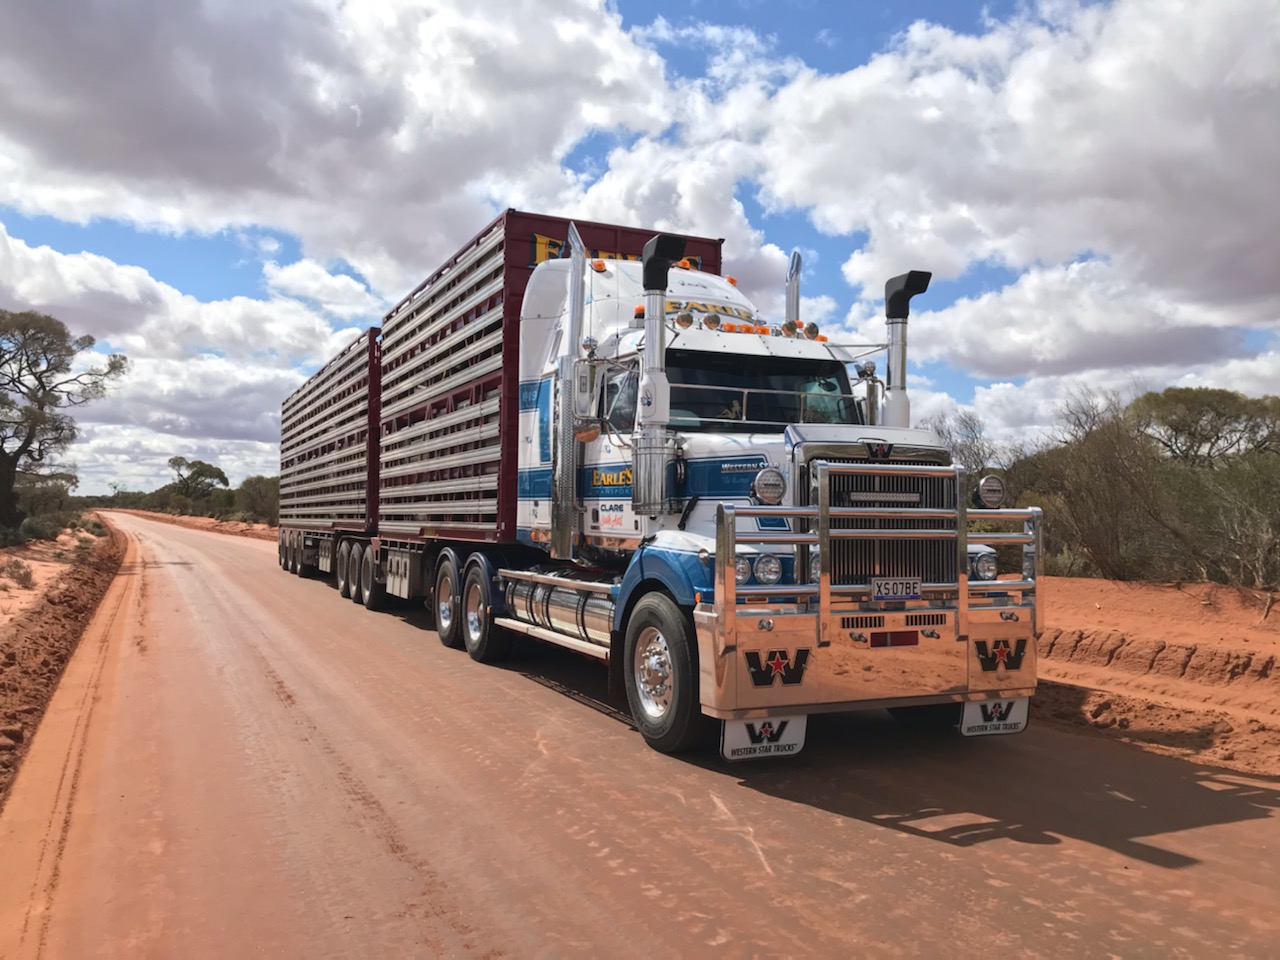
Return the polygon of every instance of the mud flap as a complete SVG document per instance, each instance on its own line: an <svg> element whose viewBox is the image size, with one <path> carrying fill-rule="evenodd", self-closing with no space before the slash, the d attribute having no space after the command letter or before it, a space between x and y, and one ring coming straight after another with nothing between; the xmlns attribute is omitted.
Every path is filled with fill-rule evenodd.
<svg viewBox="0 0 1280 960"><path fill-rule="evenodd" d="M727 720L722 723L721 752L724 758L731 761L796 755L803 749L807 725L807 715L775 717L758 720Z"/></svg>
<svg viewBox="0 0 1280 960"><path fill-rule="evenodd" d="M1027 725L1029 717L1029 698L1023 697L1003 700L970 701L965 703L959 727L961 733L966 736L977 736L997 734L1008 734L1021 732Z"/></svg>

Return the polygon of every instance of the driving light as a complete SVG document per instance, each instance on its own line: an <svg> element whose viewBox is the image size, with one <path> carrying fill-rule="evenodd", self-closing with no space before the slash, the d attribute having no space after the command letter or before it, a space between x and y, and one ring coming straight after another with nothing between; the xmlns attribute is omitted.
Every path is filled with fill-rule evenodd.
<svg viewBox="0 0 1280 960"><path fill-rule="evenodd" d="M769 505L777 505L781 503L786 490L786 481L784 476L778 468L771 466L767 466L758 472L752 482L751 489L752 495L762 502Z"/></svg>
<svg viewBox="0 0 1280 960"><path fill-rule="evenodd" d="M816 323L810 322L803 329L804 336L808 339L813 340L817 338L819 334L819 328Z"/></svg>
<svg viewBox="0 0 1280 960"><path fill-rule="evenodd" d="M987 475L981 479L976 489L975 494L978 505L990 509L998 508L1005 501L1006 489L1003 479L995 475Z"/></svg>
<svg viewBox="0 0 1280 960"><path fill-rule="evenodd" d="M682 328L690 328L693 324L693 316L691 312L686 311L678 314L675 319L676 325Z"/></svg>
<svg viewBox="0 0 1280 960"><path fill-rule="evenodd" d="M971 564L971 575L974 579L986 581L995 580L999 571L995 553L984 553L975 557Z"/></svg>
<svg viewBox="0 0 1280 960"><path fill-rule="evenodd" d="M782 565L778 557L772 554L762 554L755 559L754 572L756 578L761 584L770 585L778 583L782 575Z"/></svg>
<svg viewBox="0 0 1280 960"><path fill-rule="evenodd" d="M717 315L709 315L703 319L703 328L711 330L717 330L720 328L721 322Z"/></svg>
<svg viewBox="0 0 1280 960"><path fill-rule="evenodd" d="M734 566L735 570L735 582L740 586L746 583L751 574L751 564L749 558L743 554L739 554L735 558Z"/></svg>

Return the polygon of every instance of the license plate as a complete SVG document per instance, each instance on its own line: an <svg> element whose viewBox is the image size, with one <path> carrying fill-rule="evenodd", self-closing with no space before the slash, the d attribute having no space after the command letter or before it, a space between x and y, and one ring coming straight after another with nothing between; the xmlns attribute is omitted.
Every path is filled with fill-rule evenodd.
<svg viewBox="0 0 1280 960"><path fill-rule="evenodd" d="M960 727L960 732L966 736L1019 733L1027 726L1029 715L1029 697L999 700L973 701L964 704Z"/></svg>
<svg viewBox="0 0 1280 960"><path fill-rule="evenodd" d="M807 715L799 715L746 721L724 721L722 725L722 757L731 761L773 757L792 756L799 753L804 745L807 723Z"/></svg>
<svg viewBox="0 0 1280 960"><path fill-rule="evenodd" d="M920 578L872 578L871 583L873 600L909 600L920 599L922 582Z"/></svg>

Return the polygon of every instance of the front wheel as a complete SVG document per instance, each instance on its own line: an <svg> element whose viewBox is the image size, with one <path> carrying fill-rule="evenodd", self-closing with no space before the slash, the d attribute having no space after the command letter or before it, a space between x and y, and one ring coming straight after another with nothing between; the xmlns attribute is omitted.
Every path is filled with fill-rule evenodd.
<svg viewBox="0 0 1280 960"><path fill-rule="evenodd" d="M674 753L690 748L698 738L702 724L698 688L698 666L692 625L682 610L664 593L650 593L636 604L626 631L624 654L626 692L632 715L639 731L652 748L664 753Z"/></svg>
<svg viewBox="0 0 1280 960"><path fill-rule="evenodd" d="M456 566L451 556L445 556L440 562L437 572L434 592L436 629L440 640L443 645L450 648L457 648L463 645L463 633L458 612L458 575Z"/></svg>

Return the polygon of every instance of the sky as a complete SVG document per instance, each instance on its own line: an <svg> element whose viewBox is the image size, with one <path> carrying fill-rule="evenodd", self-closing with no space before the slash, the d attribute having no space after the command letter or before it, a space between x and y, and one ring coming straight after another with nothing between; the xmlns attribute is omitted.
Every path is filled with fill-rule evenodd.
<svg viewBox="0 0 1280 960"><path fill-rule="evenodd" d="M883 281L910 268L933 271L933 286L913 302L908 351L913 420L971 408L996 440L1034 443L1051 433L1055 410L1071 390L1138 392L1176 385L1225 387L1253 396L1280 392L1280 0L1164 0L870 3L863 0L208 0L8 0L0 5L0 309L42 311L97 340L84 365L124 352L132 370L105 398L75 412L82 436L69 452L85 494L154 489L172 479L170 456L218 464L235 486L248 476L277 474L280 401L506 207L723 238L725 267L770 320L781 317L789 252L802 251L802 312L837 342L883 342Z"/></svg>

